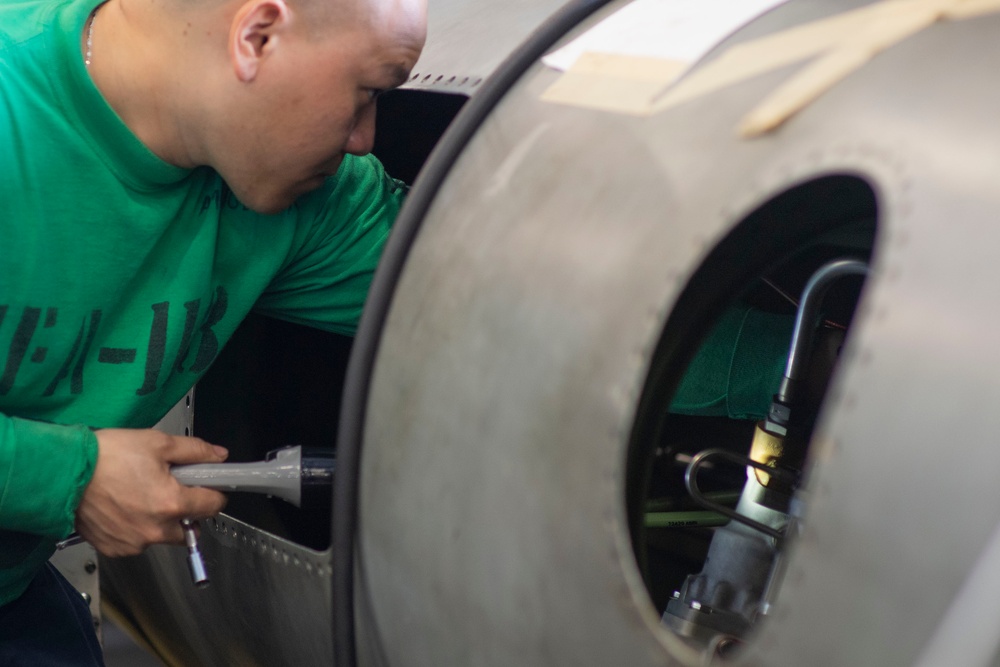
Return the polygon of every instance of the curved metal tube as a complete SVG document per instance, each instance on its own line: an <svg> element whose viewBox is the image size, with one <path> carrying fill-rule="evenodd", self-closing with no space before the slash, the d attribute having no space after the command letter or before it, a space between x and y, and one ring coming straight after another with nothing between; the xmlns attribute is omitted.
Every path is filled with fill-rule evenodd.
<svg viewBox="0 0 1000 667"><path fill-rule="evenodd" d="M746 457L721 449L710 449L700 452L692 458L685 471L685 485L691 497L700 505L720 513L778 540L782 539L784 533L739 513L734 510L710 500L701 492L697 484L697 470L708 459L714 457L724 458L738 464L751 466L790 484L797 482L797 476L787 471L770 467Z"/></svg>
<svg viewBox="0 0 1000 667"><path fill-rule="evenodd" d="M867 275L869 268L867 263L859 260L836 260L823 266L814 273L804 288L799 309L796 315L787 366L776 397L779 403L787 404L791 402L792 394L806 361L811 343L820 306L828 288L837 280L848 275Z"/></svg>

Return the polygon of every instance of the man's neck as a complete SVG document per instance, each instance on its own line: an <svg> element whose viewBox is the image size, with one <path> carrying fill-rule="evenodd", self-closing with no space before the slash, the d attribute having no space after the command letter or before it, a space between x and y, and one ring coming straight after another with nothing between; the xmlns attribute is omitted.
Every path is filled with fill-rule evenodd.
<svg viewBox="0 0 1000 667"><path fill-rule="evenodd" d="M174 33L180 30L174 21L163 20L153 4L142 0L110 0L98 8L84 31L84 56L89 55L88 73L108 103L138 139L152 152L166 162L180 167L191 168L200 164L192 135L186 132L185 102L198 92L189 88L195 81L183 79L189 62Z"/></svg>

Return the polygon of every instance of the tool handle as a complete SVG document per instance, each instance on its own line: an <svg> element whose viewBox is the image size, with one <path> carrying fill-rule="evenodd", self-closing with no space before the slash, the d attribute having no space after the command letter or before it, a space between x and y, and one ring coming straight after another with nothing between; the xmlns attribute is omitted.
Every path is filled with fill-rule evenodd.
<svg viewBox="0 0 1000 667"><path fill-rule="evenodd" d="M196 486L226 491L238 491L259 493L279 497L298 507L301 503L302 453L300 446L292 446L275 451L273 457L263 461L247 463L194 464L173 466L170 471L178 481L187 486Z"/></svg>

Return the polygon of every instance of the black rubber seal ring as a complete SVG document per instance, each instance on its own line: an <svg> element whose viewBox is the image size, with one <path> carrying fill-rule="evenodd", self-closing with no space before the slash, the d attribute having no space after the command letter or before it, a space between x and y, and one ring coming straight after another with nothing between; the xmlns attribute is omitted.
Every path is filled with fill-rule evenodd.
<svg viewBox="0 0 1000 667"><path fill-rule="evenodd" d="M371 285L347 368L337 439L337 467L334 480L332 520L332 605L335 666L354 667L356 660L354 612L354 553L358 514L358 497L360 458L371 377L382 333L397 283L425 215L453 164L485 119L521 76L570 30L611 0L577 0L564 6L547 20L499 66L458 114L435 147L418 176L394 225Z"/></svg>

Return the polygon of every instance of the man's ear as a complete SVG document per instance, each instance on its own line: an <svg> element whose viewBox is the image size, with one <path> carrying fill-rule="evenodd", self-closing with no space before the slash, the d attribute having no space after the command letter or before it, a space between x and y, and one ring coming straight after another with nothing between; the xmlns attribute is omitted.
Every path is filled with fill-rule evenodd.
<svg viewBox="0 0 1000 667"><path fill-rule="evenodd" d="M239 8L232 21L228 44L230 57L237 77L243 82L252 82L256 77L261 63L277 47L283 32L287 30L290 17L288 8L284 0L248 0Z"/></svg>

